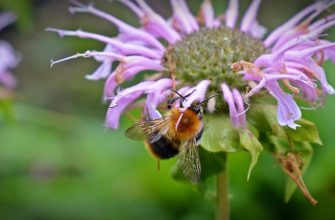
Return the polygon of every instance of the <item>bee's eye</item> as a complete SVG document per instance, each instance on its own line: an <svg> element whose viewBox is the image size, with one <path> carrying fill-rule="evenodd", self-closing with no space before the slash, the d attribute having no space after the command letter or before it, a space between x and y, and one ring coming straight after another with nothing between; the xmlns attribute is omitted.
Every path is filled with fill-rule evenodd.
<svg viewBox="0 0 335 220"><path fill-rule="evenodd" d="M201 106L199 105L193 105L190 107L194 113L199 114L201 110Z"/></svg>

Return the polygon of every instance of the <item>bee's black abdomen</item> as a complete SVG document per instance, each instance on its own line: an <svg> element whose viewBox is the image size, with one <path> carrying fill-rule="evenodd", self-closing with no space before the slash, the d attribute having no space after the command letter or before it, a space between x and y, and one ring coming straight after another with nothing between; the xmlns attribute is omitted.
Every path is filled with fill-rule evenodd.
<svg viewBox="0 0 335 220"><path fill-rule="evenodd" d="M179 142L173 142L167 138L163 136L159 140L153 143L149 144L150 149L154 155L161 159L168 159L175 156L179 153L178 146Z"/></svg>

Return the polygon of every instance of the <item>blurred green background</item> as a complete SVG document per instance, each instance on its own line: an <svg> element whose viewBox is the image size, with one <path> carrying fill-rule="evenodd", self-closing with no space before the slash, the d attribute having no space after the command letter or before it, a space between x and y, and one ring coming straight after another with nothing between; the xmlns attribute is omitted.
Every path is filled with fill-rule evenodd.
<svg viewBox="0 0 335 220"><path fill-rule="evenodd" d="M89 74L97 68L98 63L91 59L74 60L49 68L50 60L60 58L90 49L101 50L105 45L94 41L68 37L61 40L56 34L43 31L47 27L74 29L81 28L85 30L113 36L116 32L116 28L108 22L87 14L71 15L67 9L69 5L68 1L46 0L0 0L0 10L14 10L20 16L16 24L5 29L1 34L1 39L9 40L22 55L23 60L14 72L20 82L13 103L10 115L1 114L0 125L0 219L173 219L213 219L215 207L213 202L205 200L192 186L171 180L170 171L175 161L171 160L162 162L160 172L156 171L156 161L147 153L142 144L129 140L123 135L123 131L132 123L124 117L120 129L115 131L104 129L104 119L107 105L102 103L103 81L93 82L84 79L85 74ZM284 203L284 186L286 178L272 156L266 152L262 154L249 182L245 181L249 163L249 155L243 152L229 155L229 164L232 219L334 219L335 195L335 164L334 121L335 97L328 97L323 107L314 111L303 111L304 117L313 121L318 125L324 146L315 146L315 154L310 167L305 176L305 181L313 196L320 202L314 208L297 190L289 204ZM297 1L264 1L260 10L259 21L271 30L311 2L303 0ZM97 0L95 5L134 25L138 25L136 17L123 7L117 1ZM153 1L148 1L155 9L166 17L171 13L168 1ZM330 83L335 85L334 64L325 63ZM215 10L220 13L225 7L225 0L214 0ZM196 12L201 1L189 1L192 11ZM249 1L242 1L241 9L245 9ZM334 29L328 34L334 39Z"/></svg>

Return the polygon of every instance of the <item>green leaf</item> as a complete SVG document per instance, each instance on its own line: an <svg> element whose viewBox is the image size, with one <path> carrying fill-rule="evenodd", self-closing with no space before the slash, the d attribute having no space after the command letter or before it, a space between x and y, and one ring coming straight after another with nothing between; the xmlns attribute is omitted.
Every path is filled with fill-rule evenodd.
<svg viewBox="0 0 335 220"><path fill-rule="evenodd" d="M258 160L258 158L263 149L263 147L262 145L254 135L247 129L241 129L243 130L239 130L239 134L241 146L242 146L250 153L251 157L251 162L249 168L248 174L247 176L247 180L249 180L250 176L252 170L256 164Z"/></svg>
<svg viewBox="0 0 335 220"><path fill-rule="evenodd" d="M211 176L215 175L225 169L226 163L227 154L223 152L221 152L215 153L206 151L203 147L199 147L199 153L201 164L202 171L201 174L201 179L204 180L210 177Z"/></svg>
<svg viewBox="0 0 335 220"><path fill-rule="evenodd" d="M216 199L216 176L212 176L208 178L204 180L203 180L197 185L197 189L199 193L201 193L204 198L211 201L215 201Z"/></svg>
<svg viewBox="0 0 335 220"><path fill-rule="evenodd" d="M251 161L248 173L247 179L249 179L252 170L256 164L260 153L263 149L262 144L257 140L259 133L258 128L254 126L250 123L248 123L248 128L244 129L237 129L232 127L230 118L227 115L219 114L208 116L208 122L205 129L202 140L201 144L207 151L214 152L235 152L243 150L247 150L251 156Z"/></svg>
<svg viewBox="0 0 335 220"><path fill-rule="evenodd" d="M313 122L304 119L300 119L297 124L302 125L295 130L284 126L279 125L277 118L277 109L275 105L258 104L253 106L252 110L250 112L251 123L255 125L260 132L269 133L269 132L273 135L277 137L289 138L293 141L303 142L305 141L322 145L322 142L320 138L318 130L316 126Z"/></svg>
<svg viewBox="0 0 335 220"><path fill-rule="evenodd" d="M212 176L200 182L199 183L197 186L197 190L202 194L204 198L210 201L215 201L217 198L217 178L216 176Z"/></svg>
<svg viewBox="0 0 335 220"><path fill-rule="evenodd" d="M274 136L275 135L269 135L268 138L272 144L273 145L273 149L271 149L271 152L277 154L285 154L291 150L292 148L291 142L289 142L287 138Z"/></svg>
<svg viewBox="0 0 335 220"><path fill-rule="evenodd" d="M171 168L171 174L172 178L178 181L185 182L189 182L185 176L184 176L182 171L180 167L179 167L177 163Z"/></svg>
<svg viewBox="0 0 335 220"><path fill-rule="evenodd" d="M313 155L313 149L310 143L306 142L304 142L302 143L296 144L295 147L300 154L299 155L303 162L303 166L301 172L302 176L305 173L309 165ZM285 190L285 202L288 202L291 198L297 188L297 186L295 182L290 178L287 179Z"/></svg>
<svg viewBox="0 0 335 220"><path fill-rule="evenodd" d="M199 192L207 199L213 201L216 199L216 174L217 174L226 168L226 164L227 154L222 152L218 153L209 152L199 146L199 155L201 163L201 175L200 180L196 187ZM189 182L184 176L181 169L176 164L172 170L172 177L179 181L185 182Z"/></svg>
<svg viewBox="0 0 335 220"><path fill-rule="evenodd" d="M278 124L277 117L277 107L274 105L259 104L255 104L250 110L248 113L249 113L249 121L257 128L259 132L267 133L269 132L276 136L286 136L285 132L284 127Z"/></svg>
<svg viewBox="0 0 335 220"><path fill-rule="evenodd" d="M202 138L201 143L202 147L208 151L213 152L234 152L242 150L239 143L239 137L238 133L236 129L232 127L230 119L227 115L223 114L216 114L214 115L210 115L206 116L207 122Z"/></svg>
<svg viewBox="0 0 335 220"><path fill-rule="evenodd" d="M306 142L315 143L321 145L322 145L322 142L319 135L318 129L314 123L310 121L303 119L300 120L296 123L302 126L300 127L299 127L295 130L288 128L286 128L287 135L294 141L301 142Z"/></svg>

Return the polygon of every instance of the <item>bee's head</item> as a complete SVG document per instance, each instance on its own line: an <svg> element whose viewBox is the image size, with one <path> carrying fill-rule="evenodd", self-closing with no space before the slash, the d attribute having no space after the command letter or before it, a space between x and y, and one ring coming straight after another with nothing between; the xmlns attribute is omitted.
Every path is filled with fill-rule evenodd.
<svg viewBox="0 0 335 220"><path fill-rule="evenodd" d="M192 105L188 108L191 109L194 113L198 114L201 114L202 116L203 112L203 108L202 105L207 102L211 99L215 97L219 94L221 93L218 93L208 98L203 101L200 102L198 101L193 102Z"/></svg>
<svg viewBox="0 0 335 220"><path fill-rule="evenodd" d="M204 103L198 101L194 101L196 102L193 102L191 106L189 107L190 111L191 109L194 113L199 114L203 112L202 104Z"/></svg>
<svg viewBox="0 0 335 220"><path fill-rule="evenodd" d="M179 108L184 108L183 103L192 93L196 91L197 90L194 90L190 93L184 96L177 92L178 91L172 90L170 91L175 92L173 93L177 94L177 96L172 98L167 101L167 105L168 109L171 109L173 104L178 100L179 100ZM202 105L208 101L209 100L215 97L221 93L218 93L208 98L203 101L197 101L193 102L189 108L191 110L197 114L202 114L203 110Z"/></svg>

